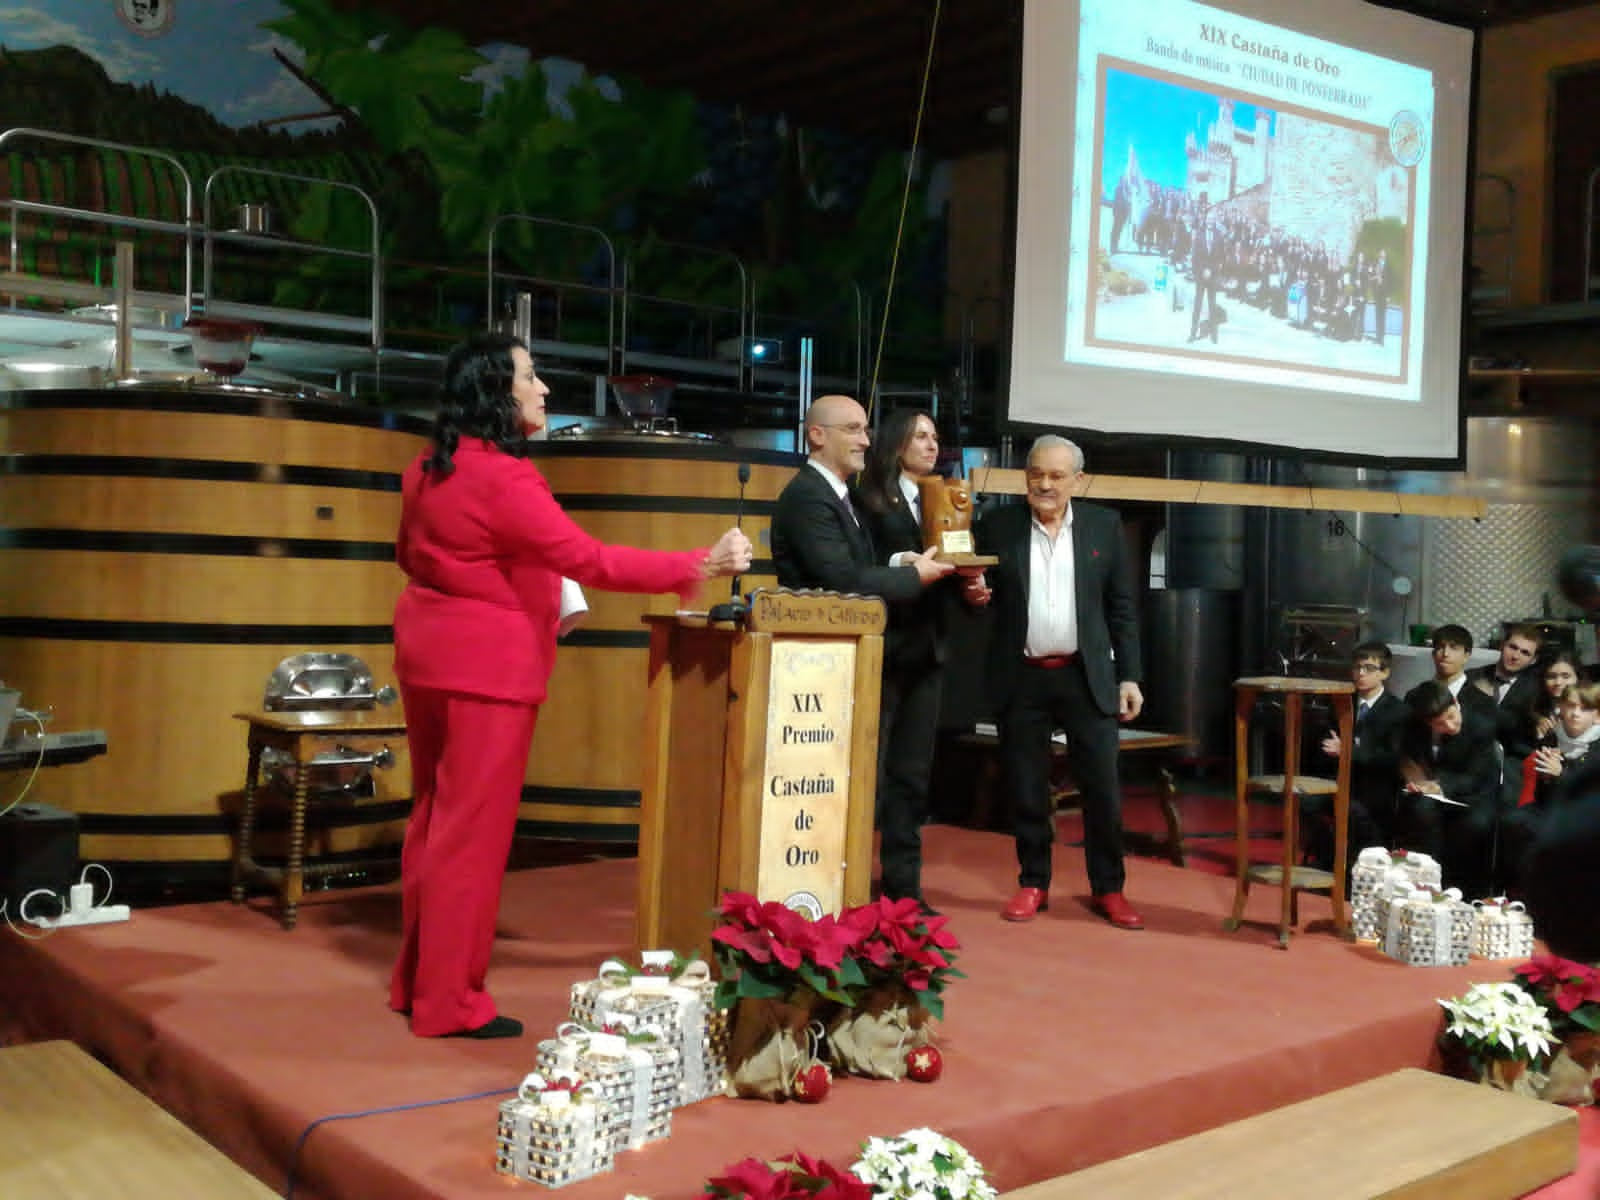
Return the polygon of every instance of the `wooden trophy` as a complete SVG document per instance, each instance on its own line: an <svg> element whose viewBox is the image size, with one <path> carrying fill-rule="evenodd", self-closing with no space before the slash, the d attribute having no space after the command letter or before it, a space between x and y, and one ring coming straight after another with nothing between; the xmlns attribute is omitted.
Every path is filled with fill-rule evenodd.
<svg viewBox="0 0 1600 1200"><path fill-rule="evenodd" d="M996 556L976 554L972 536L972 498L968 481L932 475L920 477L918 484L922 513L923 544L936 547L936 560L962 567L985 567L997 564L999 560Z"/></svg>

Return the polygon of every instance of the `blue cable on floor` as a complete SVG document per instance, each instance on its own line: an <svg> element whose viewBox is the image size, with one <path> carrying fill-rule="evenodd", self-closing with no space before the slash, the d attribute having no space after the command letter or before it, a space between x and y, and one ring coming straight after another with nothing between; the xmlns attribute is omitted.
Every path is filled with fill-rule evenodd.
<svg viewBox="0 0 1600 1200"><path fill-rule="evenodd" d="M303 1130L294 1147L287 1173L284 1195L285 1200L293 1200L296 1173L304 1145L313 1131L322 1124L374 1115L380 1115L515 1094L519 1089L512 1087L442 1099L421 1101L347 1113L333 1114L315 1120Z"/></svg>

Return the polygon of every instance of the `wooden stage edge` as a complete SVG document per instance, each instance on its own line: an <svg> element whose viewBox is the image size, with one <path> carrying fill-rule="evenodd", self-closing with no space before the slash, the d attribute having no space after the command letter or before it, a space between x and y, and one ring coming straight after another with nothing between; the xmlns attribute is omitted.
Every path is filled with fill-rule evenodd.
<svg viewBox="0 0 1600 1200"><path fill-rule="evenodd" d="M1512 1200L1575 1171L1579 1143L1578 1116L1573 1110L1416 1069L1405 1069L1167 1144L1007 1193L1004 1200L1103 1200L1107 1197L1161 1196L1165 1200L1262 1200L1358 1197L1389 1200Z"/></svg>
<svg viewBox="0 0 1600 1200"><path fill-rule="evenodd" d="M159 1200L190 1196L219 1200L271 1200L278 1195L77 1046L64 1040L10 1046L0 1050L0 1095L5 1098L6 1120L0 1120L0 1188L7 1200Z"/></svg>

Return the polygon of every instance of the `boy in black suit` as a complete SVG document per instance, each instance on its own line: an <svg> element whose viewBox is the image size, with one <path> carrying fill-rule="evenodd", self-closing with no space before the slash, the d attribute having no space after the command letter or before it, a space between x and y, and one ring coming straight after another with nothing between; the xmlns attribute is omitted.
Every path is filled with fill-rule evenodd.
<svg viewBox="0 0 1600 1200"><path fill-rule="evenodd" d="M1402 786L1398 800L1397 839L1402 846L1428 853L1440 860L1446 885L1460 887L1468 899L1488 894L1491 849L1499 812L1499 765L1492 719L1457 702L1446 684L1436 679L1420 684L1405 697L1411 714L1402 736L1399 767Z"/></svg>
<svg viewBox="0 0 1600 1200"><path fill-rule="evenodd" d="M1385 643L1375 641L1358 644L1352 652L1351 677L1357 693L1351 761L1351 789L1348 826L1349 861L1353 862L1355 854L1368 846L1392 846L1395 797L1400 785L1399 768L1400 737L1409 713L1404 701L1385 689L1392 670L1392 654ZM1309 795L1302 798L1302 813L1306 820L1308 859L1323 870L1332 870L1334 847L1331 796ZM1318 748L1327 761L1319 769L1320 774L1334 775L1343 746L1336 729L1321 741Z"/></svg>

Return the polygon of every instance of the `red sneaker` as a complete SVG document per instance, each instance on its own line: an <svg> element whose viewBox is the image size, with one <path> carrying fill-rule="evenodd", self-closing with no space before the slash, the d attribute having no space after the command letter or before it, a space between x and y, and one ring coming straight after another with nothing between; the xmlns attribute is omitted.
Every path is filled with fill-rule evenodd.
<svg viewBox="0 0 1600 1200"><path fill-rule="evenodd" d="M1094 896L1091 901L1091 908L1109 922L1119 928L1133 930L1143 929L1145 925L1144 919L1127 900L1123 894L1119 892Z"/></svg>
<svg viewBox="0 0 1600 1200"><path fill-rule="evenodd" d="M1003 919L1015 922L1031 921L1040 912L1049 909L1047 889L1025 887L1019 889L1003 909L1001 914Z"/></svg>

